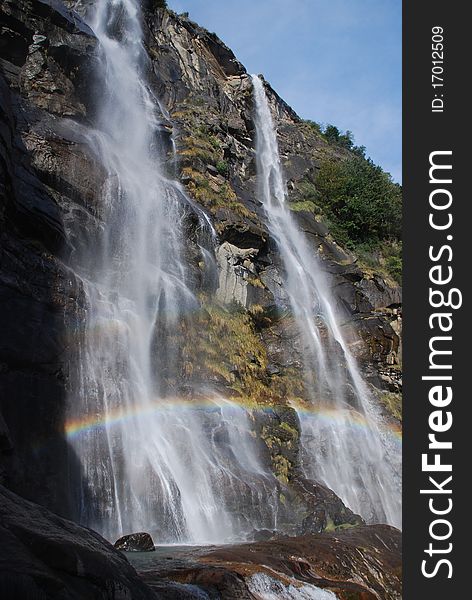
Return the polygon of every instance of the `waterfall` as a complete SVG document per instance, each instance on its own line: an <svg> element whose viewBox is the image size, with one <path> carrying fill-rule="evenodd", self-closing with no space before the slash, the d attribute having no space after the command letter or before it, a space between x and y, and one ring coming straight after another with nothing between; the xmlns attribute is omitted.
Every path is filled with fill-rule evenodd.
<svg viewBox="0 0 472 600"><path fill-rule="evenodd" d="M252 80L254 88L258 193L266 213L269 230L278 247L285 273L285 289L289 298L292 313L297 323L303 344L307 385L310 392L313 411L300 415L302 427L303 466L307 475L324 483L343 499L350 508L364 517L369 522L386 522L399 527L401 516L401 496L400 483L401 459L399 450L383 426L374 400L344 339L328 281L314 250L297 226L287 205L287 193L282 171L275 128L263 83L259 77L253 75Z"/></svg>
<svg viewBox="0 0 472 600"><path fill-rule="evenodd" d="M76 332L66 430L71 447L81 467L79 519L112 541L123 534L143 530L151 532L159 542L215 542L240 537L244 526L253 519L266 527L274 527L273 483L260 465L246 410L209 392L205 396L189 393L188 400L172 397L171 375L178 379L177 348L171 334L183 318L200 309L184 257L185 219L189 212L197 216L200 230L213 237L208 219L185 194L180 184L166 177L160 131L161 109L147 82L148 59L143 46L139 0L98 0L89 23L99 42L98 80L102 83L95 128L80 132L105 173L104 186L97 192L98 200L86 234L75 234L76 246L71 265L81 284L85 304ZM202 260L214 264L213 249L202 246Z"/></svg>

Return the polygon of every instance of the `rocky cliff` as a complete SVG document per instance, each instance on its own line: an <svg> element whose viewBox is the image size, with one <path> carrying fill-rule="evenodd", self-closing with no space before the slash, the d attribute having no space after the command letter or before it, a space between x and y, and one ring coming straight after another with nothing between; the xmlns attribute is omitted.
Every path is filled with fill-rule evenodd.
<svg viewBox="0 0 472 600"><path fill-rule="evenodd" d="M96 39L81 17L88 2L49 0L4 0L0 8L0 237L0 399L0 465L2 482L10 489L69 518L76 518L71 490L80 468L64 436L65 401L70 378L68 358L74 345L74 332L83 307L83 293L70 266L72 257L100 224L101 208L98 192L105 176L85 140L82 131L93 123L100 84L95 75ZM290 402L305 400L302 345L291 317L281 275L281 259L264 223L262 208L256 198L253 106L250 78L233 53L217 36L154 2L147 2L143 13L149 84L162 105L160 142L169 175L179 177L196 207L206 212L216 232L216 276L204 266L196 216L190 210L186 218L188 263L202 309L172 332L179 350L177 378L174 370L165 381L169 391L182 395L208 381L225 395L262 409L254 427L267 449L267 462L282 483L291 487L311 532L359 522L330 491L305 481L299 467L299 423ZM316 252L320 252L344 321L344 334L379 400L386 419L398 426L401 419L401 288L383 275L363 268L354 255L336 242L320 215L313 211L309 200L316 189L319 164L326 157L343 160L350 152L330 143L296 114L267 83L267 92L277 122L278 138L292 211ZM168 365L164 361L156 366L164 373Z"/></svg>
<svg viewBox="0 0 472 600"><path fill-rule="evenodd" d="M80 304L80 290L68 265L78 239L93 231L100 216L97 193L104 175L80 134L80 127L92 123L98 82L94 79L95 37L79 16L60 2L4 2L2 9L2 259L1 366L3 465L6 481L15 489L67 513L63 478L65 449L61 431L68 374L66 359ZM262 423L259 434L266 436L275 471L285 479L296 465L295 439L289 439L291 428L280 426L293 421L286 399L305 397L302 372L303 352L288 310L281 274L280 258L268 234L256 196L253 111L250 78L235 56L216 36L166 9L145 10L146 43L149 55L149 79L163 107L162 133L170 172L177 170L191 197L209 214L218 236L218 281L207 281L197 243L197 219L188 218L188 260L202 299L201 314L172 335L183 337L179 380L168 383L181 392L191 383L210 380L226 394L276 408L275 417L266 428ZM267 84L270 101L278 122L279 142L292 210L314 247L322 256L338 302L345 315L344 333L391 420L400 418L398 395L401 385L400 358L401 290L376 273L363 271L352 254L337 244L320 218L306 208L306 196L316 184L317 168L324 156L348 152L330 144L308 124L302 121Z"/></svg>

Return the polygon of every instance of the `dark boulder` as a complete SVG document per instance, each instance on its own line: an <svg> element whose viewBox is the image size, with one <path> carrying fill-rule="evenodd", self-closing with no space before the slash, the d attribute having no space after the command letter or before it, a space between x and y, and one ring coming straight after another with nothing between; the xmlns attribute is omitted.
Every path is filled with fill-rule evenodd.
<svg viewBox="0 0 472 600"><path fill-rule="evenodd" d="M254 530L252 537L254 542L268 541L272 539L277 536L277 532L266 529L260 529L258 530Z"/></svg>
<svg viewBox="0 0 472 600"><path fill-rule="evenodd" d="M137 532L122 537L117 540L114 545L115 548L124 552L144 552L155 551L154 543L151 535L145 532Z"/></svg>
<svg viewBox="0 0 472 600"><path fill-rule="evenodd" d="M10 600L81 600L85 599L104 600L154 600L158 597L140 579L125 557L96 533L60 517L40 506L23 499L0 486L0 593L0 597Z"/></svg>

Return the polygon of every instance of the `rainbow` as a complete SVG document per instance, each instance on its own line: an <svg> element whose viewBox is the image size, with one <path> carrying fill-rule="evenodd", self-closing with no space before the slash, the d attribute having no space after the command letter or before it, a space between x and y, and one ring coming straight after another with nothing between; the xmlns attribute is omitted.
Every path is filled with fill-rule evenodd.
<svg viewBox="0 0 472 600"><path fill-rule="evenodd" d="M345 409L334 409L326 406L314 407L303 405L294 406L300 417L315 418L319 419L328 426L334 423L344 423L352 428L358 429L359 431L372 428L370 424L362 414L356 411ZM402 431L401 426L393 423L382 423L379 427L383 432L391 435L397 442L402 443Z"/></svg>
<svg viewBox="0 0 472 600"><path fill-rule="evenodd" d="M217 398L200 398L192 400L178 398L168 399L158 399L134 406L114 408L106 414L83 415L69 420L65 423L64 431L68 438L73 438L93 431L111 428L125 423L135 419L178 411L201 410L213 411L224 405L230 409L232 404L235 408L243 408L249 410L258 410L263 412L272 411L275 407L258 405L253 402L248 402L234 399L230 401ZM344 410L336 409L321 405L316 406L293 401L291 404L301 418L314 418L321 419L326 426L337 423L344 423L360 431L371 427L366 419L359 413L348 409ZM385 423L382 430L400 443L402 442L402 431L398 425Z"/></svg>
<svg viewBox="0 0 472 600"><path fill-rule="evenodd" d="M66 421L64 430L68 438L74 437L83 433L94 430L108 428L136 419L171 411L180 410L214 410L218 408L218 404L210 399L196 402L176 398L178 399L155 400L139 405L127 407L117 407L111 410L106 414L96 414L79 417Z"/></svg>

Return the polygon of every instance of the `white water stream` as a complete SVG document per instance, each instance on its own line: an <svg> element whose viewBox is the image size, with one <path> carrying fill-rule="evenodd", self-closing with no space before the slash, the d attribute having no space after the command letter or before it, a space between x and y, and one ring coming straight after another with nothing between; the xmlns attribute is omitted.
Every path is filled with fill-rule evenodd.
<svg viewBox="0 0 472 600"><path fill-rule="evenodd" d="M85 133L89 146L106 172L105 184L99 194L99 226L88 235L88 244L73 258L73 268L82 282L87 309L77 335L78 351L73 368L75 376L70 396L68 420L70 443L82 467L80 520L113 541L120 535L141 530L153 532L158 542L220 542L241 536L244 525L257 524L275 528L274 482L260 465L246 410L209 393L200 405L169 397L165 380L156 365L156 355L172 370L177 349L165 334L174 330L182 317L200 308L190 285L184 255L184 216L192 207L180 184L167 178L160 165L164 162L159 138L160 108L146 82L147 56L143 46L139 0L98 0L89 23L99 40L99 78L102 84L96 128ZM203 213L197 211L201 231L210 227Z"/></svg>
<svg viewBox="0 0 472 600"><path fill-rule="evenodd" d="M307 475L324 483L343 499L348 506L370 522L386 522L400 527L401 519L401 457L398 447L383 428L372 396L344 339L327 277L314 250L298 227L287 204L287 193L282 171L274 123L263 83L258 76L253 76L256 134L256 151L260 199L265 209L269 229L276 242L283 262L285 277L284 286L303 341L303 348L308 387L314 407L319 410L309 417L300 414L302 426L302 445L305 459L304 466ZM323 410L330 418L323 418L321 414Z"/></svg>
<svg viewBox="0 0 472 600"><path fill-rule="evenodd" d="M284 583L280 580L265 573L261 572L253 575L247 579L248 588L253 596L258 600L336 600L337 596L333 592L324 590L314 585L307 583L303 584L297 580L293 580L289 583Z"/></svg>

